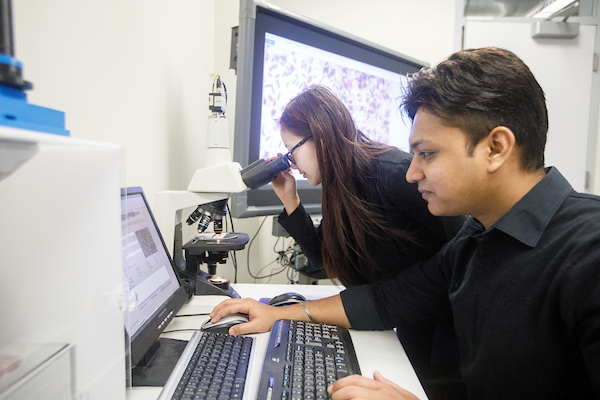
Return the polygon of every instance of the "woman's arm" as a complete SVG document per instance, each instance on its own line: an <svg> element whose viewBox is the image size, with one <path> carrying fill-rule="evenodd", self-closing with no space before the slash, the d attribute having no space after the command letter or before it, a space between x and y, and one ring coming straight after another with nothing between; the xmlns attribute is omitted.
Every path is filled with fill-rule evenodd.
<svg viewBox="0 0 600 400"><path fill-rule="evenodd" d="M301 247L303 252L310 262L313 271L322 269L322 230L321 226L315 228L313 220L306 212L303 206L299 205L291 215L284 212L280 214L278 221L281 225L296 241Z"/></svg>
<svg viewBox="0 0 600 400"><path fill-rule="evenodd" d="M300 200L297 191L296 181L290 170L282 171L271 183L275 193L281 200L287 213L290 214L299 206ZM267 159L267 162L273 161L274 157Z"/></svg>

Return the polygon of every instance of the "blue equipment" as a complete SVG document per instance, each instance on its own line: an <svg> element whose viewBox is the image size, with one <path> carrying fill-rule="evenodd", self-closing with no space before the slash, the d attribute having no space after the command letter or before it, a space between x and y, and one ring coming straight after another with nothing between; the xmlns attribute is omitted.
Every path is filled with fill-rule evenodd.
<svg viewBox="0 0 600 400"><path fill-rule="evenodd" d="M24 80L22 76L22 63L14 57L14 49L12 29L12 9L10 0L0 0L0 125L66 136L70 136L69 131L65 129L65 117L63 112L34 105L28 103L25 91L32 89L32 83Z"/></svg>

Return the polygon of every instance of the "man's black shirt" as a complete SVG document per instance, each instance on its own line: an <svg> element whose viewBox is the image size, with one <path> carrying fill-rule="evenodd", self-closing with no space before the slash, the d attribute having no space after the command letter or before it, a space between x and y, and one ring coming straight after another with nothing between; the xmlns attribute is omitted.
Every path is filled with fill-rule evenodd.
<svg viewBox="0 0 600 400"><path fill-rule="evenodd" d="M461 355L461 370L471 399L511 399L600 398L600 197L575 192L559 172L553 167L542 180L508 212L487 230L472 217L453 240L429 262L415 266L387 282L348 288L341 295L345 310L353 329L388 329L403 320L411 323L435 315L442 310L452 309Z"/></svg>

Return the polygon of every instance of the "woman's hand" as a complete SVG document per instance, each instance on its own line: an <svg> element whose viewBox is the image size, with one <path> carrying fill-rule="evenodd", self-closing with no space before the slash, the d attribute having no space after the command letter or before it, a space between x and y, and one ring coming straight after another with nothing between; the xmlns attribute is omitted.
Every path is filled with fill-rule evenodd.
<svg viewBox="0 0 600 400"><path fill-rule="evenodd" d="M416 396L394 383L385 378L376 370L373 375L374 379L370 379L359 375L352 375L344 378L337 381L328 388L328 392L332 395L332 400L357 400L362 399L367 400L419 400Z"/></svg>
<svg viewBox="0 0 600 400"><path fill-rule="evenodd" d="M276 194L282 202L289 216L297 207L300 203L300 200L297 191L296 181L289 168L288 170L281 172L271 183ZM276 158L272 157L265 160L266 162L270 162Z"/></svg>
<svg viewBox="0 0 600 400"><path fill-rule="evenodd" d="M251 299L246 298L244 299L232 299L226 300L216 306L210 314L210 318L215 322L225 315L232 313L244 313L249 315L249 322L236 325L230 328L229 333L236 335L254 333L260 333L269 331L276 320L282 318L279 315L281 310L276 307L270 306Z"/></svg>

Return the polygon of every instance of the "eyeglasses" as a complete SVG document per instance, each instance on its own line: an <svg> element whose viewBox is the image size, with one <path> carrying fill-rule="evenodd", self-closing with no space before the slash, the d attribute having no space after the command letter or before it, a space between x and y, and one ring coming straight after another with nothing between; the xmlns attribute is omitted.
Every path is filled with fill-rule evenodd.
<svg viewBox="0 0 600 400"><path fill-rule="evenodd" d="M289 152L284 155L284 158L287 158L290 162L291 163L296 164L295 160L292 157L292 153L299 147L307 141L311 139L312 139L312 135L310 136L308 136L303 139L292 148Z"/></svg>

